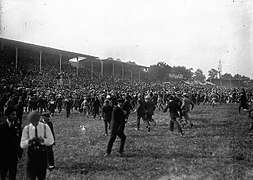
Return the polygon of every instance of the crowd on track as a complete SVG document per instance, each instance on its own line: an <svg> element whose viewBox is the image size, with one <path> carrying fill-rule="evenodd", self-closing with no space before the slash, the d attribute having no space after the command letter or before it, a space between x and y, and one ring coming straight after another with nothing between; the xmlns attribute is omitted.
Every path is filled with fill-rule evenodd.
<svg viewBox="0 0 253 180"><path fill-rule="evenodd" d="M155 109L164 112L168 111L171 119L170 124L170 130L173 131L175 126L180 134L183 136L182 126L189 124L191 128L193 125L188 114L193 108L202 104L211 104L213 107L219 104L232 103L238 103L238 112L245 111L249 112L249 116L253 118L252 114L253 110L252 104L253 100L252 90L244 88L230 88L207 85L188 85L184 81L176 80L165 84L161 83L137 82L109 77L88 79L90 73L80 69L77 76L75 68L68 64L63 64L61 74L57 65L44 62L41 72L39 66L35 62L22 62L16 69L13 63L7 62L0 64L0 118L4 123L6 118L9 124L15 123L15 131L17 138L12 139L19 147L15 149L10 143L6 145L6 141L0 134L0 146L10 146L15 152L18 159L22 153L19 142L21 141L21 148L31 147L33 143L36 143L51 147L54 143L54 137L52 124L43 122L49 126L44 127L39 120L39 116L48 117L53 117L56 113L60 113L64 110L66 118L70 118L74 113L82 113L84 117L91 118L99 118L104 120L105 134L108 135L108 127L111 133L107 149L106 156L110 155L112 146L116 136L120 136L121 142L119 153L122 154L124 149L124 145L126 138L124 134L124 124L132 110L137 113L136 130L140 130L140 120L144 121L147 132L151 131L151 123L156 123L153 117ZM43 170L42 174L36 174L34 169L27 169L27 174L32 177L35 176L45 177L46 162L43 167L36 167ZM6 152L0 152L1 177L4 179L7 171L1 154L9 154ZM26 126L22 124L23 113L28 113L28 120L30 124ZM40 128L39 133L43 138L38 138L35 129L29 130L34 124ZM10 164L9 170L11 175L17 173ZM27 136L26 127L31 134ZM121 123L117 123L117 119L122 119ZM36 158L38 155L31 150ZM47 161L42 157L41 161ZM30 157L28 164L32 162ZM32 142L28 139L33 137ZM14 159L14 164L18 162ZM49 166L54 167L53 163ZM15 115L15 119L11 117ZM253 130L253 126L249 129Z"/></svg>
<svg viewBox="0 0 253 180"><path fill-rule="evenodd" d="M210 86L190 85L186 84L182 81L174 81L165 84L138 82L133 82L126 80L108 78L88 80L87 75L89 73L79 73L78 77L75 73L75 68L68 65L63 66L63 71L60 75L56 64L55 66L45 63L43 69L48 69L40 72L37 64L26 65L22 64L16 69L14 65L10 63L3 64L0 65L1 70L0 75L1 79L0 84L0 117L3 117L4 108L11 106L23 106L25 113L37 108L40 112L48 110L53 114L56 110L61 111L61 106L66 107L66 101L71 100L70 106L76 111L83 111L82 102L86 99L89 108L89 112L93 112L93 104L102 107L105 99L110 96L111 99L116 99L125 96L131 101L132 106L135 108L138 94L143 94L141 96L150 95L152 100L159 108L163 105L165 105L170 95L187 93L188 97L196 104L198 105L212 102L212 98L221 103L236 103L240 101L240 97L241 89L235 88L216 87ZM252 92L248 89L245 94L248 103L252 101ZM101 103L92 103L97 100Z"/></svg>

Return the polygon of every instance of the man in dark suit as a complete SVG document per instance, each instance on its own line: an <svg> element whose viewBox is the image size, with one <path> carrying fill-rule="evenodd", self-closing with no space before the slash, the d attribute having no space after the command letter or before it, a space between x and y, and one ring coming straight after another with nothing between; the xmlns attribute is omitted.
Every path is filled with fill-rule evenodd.
<svg viewBox="0 0 253 180"><path fill-rule="evenodd" d="M70 115L70 111L72 107L72 98L70 95L66 100L65 98L65 102L66 114L67 119Z"/></svg>
<svg viewBox="0 0 253 180"><path fill-rule="evenodd" d="M104 106L102 108L102 119L104 120L105 134L108 135L108 126L111 121L112 114L113 108L109 103L109 100L107 99L106 98Z"/></svg>
<svg viewBox="0 0 253 180"><path fill-rule="evenodd" d="M171 118L170 123L170 131L173 132L174 130L174 126L176 123L178 131L181 135L182 137L184 134L184 132L183 132L181 127L178 122L177 119L179 116L178 111L179 113L180 108L179 104L176 99L172 96L170 96L169 101L167 105L164 110L164 114L169 108L170 118Z"/></svg>
<svg viewBox="0 0 253 180"><path fill-rule="evenodd" d="M6 177L8 171L9 173L9 178L10 180L14 180L17 178L16 177L18 158L21 158L22 154L22 150L19 145L21 134L21 130L20 130L15 122L17 118L16 111L13 107L9 107L5 110L4 114L7 118L5 122L0 125L0 167L1 179L4 180Z"/></svg>
<svg viewBox="0 0 253 180"><path fill-rule="evenodd" d="M116 136L117 136L121 139L119 152L121 156L122 155L123 155L124 146L126 138L126 135L124 134L125 124L126 113L122 108L124 103L124 99L119 99L117 100L118 104L113 109L112 113L112 117L110 125L111 133L107 148L107 152L106 156L108 156L111 154L111 150L114 142L115 142Z"/></svg>
<svg viewBox="0 0 253 180"><path fill-rule="evenodd" d="M140 126L140 118L141 120L141 117L146 125L146 129L147 127L148 132L150 132L150 124L148 120L146 118L146 110L145 108L146 104L144 100L142 95L140 94L138 94L137 107L135 111L137 111L137 126L136 130L139 130Z"/></svg>

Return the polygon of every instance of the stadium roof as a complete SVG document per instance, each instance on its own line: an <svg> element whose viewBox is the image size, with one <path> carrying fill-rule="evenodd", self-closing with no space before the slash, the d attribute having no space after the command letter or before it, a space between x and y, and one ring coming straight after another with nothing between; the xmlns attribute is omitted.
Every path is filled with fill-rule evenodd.
<svg viewBox="0 0 253 180"><path fill-rule="evenodd" d="M57 49L49 47L33 44L19 41L3 38L0 37L0 43L1 41L2 45L6 45L10 47L15 47L19 48L19 52L21 50L22 52L22 49L36 51L42 51L42 53L56 54L61 55L68 59L74 58L77 57L84 57L88 59L97 59L98 57L93 56L80 53L73 52L64 50Z"/></svg>
<svg viewBox="0 0 253 180"><path fill-rule="evenodd" d="M35 53L32 52L38 52L41 51L43 55L44 54L62 55L63 59L61 60L68 60L79 57L83 57L85 58L84 61L91 60L96 60L100 61L101 60L105 62L110 62L128 65L133 66L137 66L143 68L149 68L141 65L133 64L126 62L119 61L112 59L99 59L99 57L89 55L80 53L74 52L58 49L53 48L39 45L28 43L10 39L0 37L0 42L2 46L8 46L8 48L15 49L16 46L18 48L18 52L21 53L26 56L29 56Z"/></svg>
<svg viewBox="0 0 253 180"><path fill-rule="evenodd" d="M123 65L136 66L142 68L148 68L150 67L140 65L127 62L119 61L113 59L107 58L109 59L101 59L98 58L94 60L97 61L102 61L112 63L125 64ZM84 59L80 60L80 62L83 61L89 61L89 59Z"/></svg>
<svg viewBox="0 0 253 180"><path fill-rule="evenodd" d="M119 61L111 59L100 59L106 62L113 62L120 63L132 66L137 66L143 68L149 68L147 66L137 65L139 64L134 64L126 62Z"/></svg>

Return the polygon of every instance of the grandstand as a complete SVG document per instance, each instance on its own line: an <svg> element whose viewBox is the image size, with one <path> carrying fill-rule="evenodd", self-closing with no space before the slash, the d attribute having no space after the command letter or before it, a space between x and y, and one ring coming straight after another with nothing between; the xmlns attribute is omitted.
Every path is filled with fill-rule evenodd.
<svg viewBox="0 0 253 180"><path fill-rule="evenodd" d="M84 59L80 61L79 62L79 67L82 68L86 69L91 70L91 74L95 74L99 76L101 78L109 78L124 79L132 81L140 81L142 80L147 81L147 71L148 67L128 63L114 60L110 59Z"/></svg>
<svg viewBox="0 0 253 180"><path fill-rule="evenodd" d="M0 38L1 54L1 60L6 63L12 64L16 69L20 66L27 64L34 64L39 72L47 70L44 65L55 66L55 74L60 73L65 73L65 67L70 65L69 60L75 58L81 57L84 60L78 61L78 70L71 71L71 73L76 72L73 74L80 76L83 74L85 77L82 78L92 80L98 78L107 78L109 77L113 79L125 79L133 81L148 81L148 75L147 73L148 67L118 61L109 59L100 59L97 57L85 54L79 53L47 47L23 42L4 38Z"/></svg>

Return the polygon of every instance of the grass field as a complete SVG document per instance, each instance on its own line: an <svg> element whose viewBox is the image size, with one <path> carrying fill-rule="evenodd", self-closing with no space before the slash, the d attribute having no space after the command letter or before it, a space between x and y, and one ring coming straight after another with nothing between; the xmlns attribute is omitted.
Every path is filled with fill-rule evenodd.
<svg viewBox="0 0 253 180"><path fill-rule="evenodd" d="M125 148L125 156L121 157L116 154L119 146L119 139L117 139L114 145L111 157L104 157L109 136L105 136L103 123L98 117L95 121L93 118L84 118L82 114L71 114L71 118L67 119L64 111L61 115L57 114L51 119L54 124L56 139L56 144L54 147L56 169L47 173L47 179L60 180L99 179L103 180L126 179L214 179L253 179L253 156L252 152L253 146L252 139L249 135L248 129L250 120L245 113L238 114L236 103L228 105L220 105L214 108L208 105L200 106L195 108L190 115L194 125L192 129L188 127L184 128L185 134L182 138L176 131L171 133L168 126L169 118L167 113L160 112L156 111L154 118L157 122L157 126L152 126L151 132L147 132L142 121L141 125L142 129L139 131L134 130L135 124L136 114L131 114L125 130L127 137ZM24 175L23 161L20 161L18 169L18 179L22 179ZM85 130L82 130L81 126L85 126Z"/></svg>

